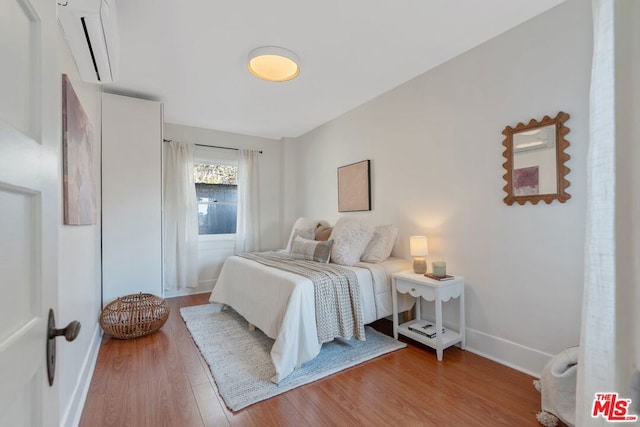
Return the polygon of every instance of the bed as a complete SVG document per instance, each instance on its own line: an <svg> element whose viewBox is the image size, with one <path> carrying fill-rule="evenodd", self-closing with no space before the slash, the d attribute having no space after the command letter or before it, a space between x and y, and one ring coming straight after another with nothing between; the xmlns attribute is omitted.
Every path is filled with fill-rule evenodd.
<svg viewBox="0 0 640 427"><path fill-rule="evenodd" d="M316 321L316 303L314 293L314 285L311 280L298 274L272 267L241 256L233 256L226 259L209 301L230 306L250 323L254 325L275 341L271 351L271 356L276 373L271 381L278 383L288 376L292 371L318 355L321 349ZM354 272L357 279L363 322L367 324L392 314L391 279L393 273L408 269L410 264L404 259L390 257L380 262L358 262L351 266L345 265L341 266ZM407 295L399 295L399 312L409 310L413 305L414 299Z"/></svg>

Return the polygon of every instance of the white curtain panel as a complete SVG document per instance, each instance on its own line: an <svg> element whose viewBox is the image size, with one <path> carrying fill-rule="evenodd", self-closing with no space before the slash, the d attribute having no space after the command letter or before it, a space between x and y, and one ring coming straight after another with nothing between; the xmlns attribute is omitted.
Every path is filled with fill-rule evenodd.
<svg viewBox="0 0 640 427"><path fill-rule="evenodd" d="M235 253L258 251L260 248L260 218L259 195L259 151L247 150L238 150L238 202Z"/></svg>
<svg viewBox="0 0 640 427"><path fill-rule="evenodd" d="M634 368L632 362L638 343L634 343L637 316L632 301L637 288L637 276L629 272L637 262L638 241L629 236L637 236L638 208L630 203L638 193L638 184L629 179L639 164L633 144L637 144L638 130L638 105L629 101L629 91L638 90L628 64L633 60L637 65L637 47L633 48L632 37L638 38L631 15L638 16L637 3L625 0L593 0L594 49L593 56L590 101L590 137L587 163L588 179L587 184L588 198L585 249L585 282L584 286L580 357L578 367L576 426L590 426L611 425L603 416L591 417L595 393L619 393L619 398L640 399L630 383ZM632 402L634 410L639 402Z"/></svg>
<svg viewBox="0 0 640 427"><path fill-rule="evenodd" d="M585 276L581 336L581 346L578 370L576 405L576 426L605 425L603 418L591 418L590 413L596 392L611 392L615 390L615 298L616 294L615 275L615 126L614 106L615 98L614 73L614 0L593 0L594 45L590 97L590 137L587 164L587 209L585 247Z"/></svg>
<svg viewBox="0 0 640 427"><path fill-rule="evenodd" d="M174 290L197 287L198 275L198 227L197 204L193 170L193 157L194 145L175 141L170 141L165 144L163 197L164 211L164 290Z"/></svg>

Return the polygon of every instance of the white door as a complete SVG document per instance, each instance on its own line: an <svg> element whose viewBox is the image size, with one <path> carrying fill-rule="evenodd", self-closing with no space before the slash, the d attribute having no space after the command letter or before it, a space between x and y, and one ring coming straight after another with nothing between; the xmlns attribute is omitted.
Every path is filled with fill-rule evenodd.
<svg viewBox="0 0 640 427"><path fill-rule="evenodd" d="M45 354L48 308L56 308L57 292L57 238L61 207L59 203L60 185L60 77L57 67L57 26L55 0L0 0L0 289L2 293L0 300L0 426L25 426L58 425L58 408L57 388L48 385Z"/></svg>

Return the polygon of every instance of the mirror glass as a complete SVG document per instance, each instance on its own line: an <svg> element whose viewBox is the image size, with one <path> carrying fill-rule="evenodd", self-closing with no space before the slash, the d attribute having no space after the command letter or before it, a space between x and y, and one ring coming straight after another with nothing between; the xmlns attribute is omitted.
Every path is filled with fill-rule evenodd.
<svg viewBox="0 0 640 427"><path fill-rule="evenodd" d="M570 144L564 137L570 130L563 123L569 118L568 114L561 112L555 118L545 117L540 121L533 119L526 125L520 123L514 128L507 126L503 132L506 138L503 144L505 148L504 156L506 161L503 165L506 170L504 177L507 183L503 189L508 193L504 200L510 206L515 202L522 204L528 201L535 204L542 200L548 204L557 199L562 203L569 199L570 195L564 190L570 185L565 176L569 171L564 162L570 158L564 151Z"/></svg>
<svg viewBox="0 0 640 427"><path fill-rule="evenodd" d="M531 130L514 133L513 138L513 168L512 175L514 196L520 196L544 194L553 194L557 192L557 184L555 130L553 124Z"/></svg>

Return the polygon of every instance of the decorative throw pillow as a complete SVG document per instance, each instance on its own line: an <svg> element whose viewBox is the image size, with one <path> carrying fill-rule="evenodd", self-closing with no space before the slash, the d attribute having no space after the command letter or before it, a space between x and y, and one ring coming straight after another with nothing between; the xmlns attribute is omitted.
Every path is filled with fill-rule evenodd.
<svg viewBox="0 0 640 427"><path fill-rule="evenodd" d="M313 240L314 238L314 230L313 228L303 229L299 229L295 228L292 232L290 243L288 246L288 251L292 253L292 246L294 241L296 237L301 237L305 239Z"/></svg>
<svg viewBox="0 0 640 427"><path fill-rule="evenodd" d="M333 240L325 241L317 241L303 238L299 236L296 236L293 241L291 253L294 258L308 260L323 263L328 263L330 258L331 250L333 244Z"/></svg>
<svg viewBox="0 0 640 427"><path fill-rule="evenodd" d="M317 227L321 225L330 225L325 221L301 217L296 220L293 226L286 248L286 252L291 252L291 246L296 235L296 230L311 230L311 234L307 233L303 233L302 237L308 238L314 240L314 232Z"/></svg>
<svg viewBox="0 0 640 427"><path fill-rule="evenodd" d="M321 225L316 228L315 233L315 240L320 241L328 241L332 231L332 227Z"/></svg>
<svg viewBox="0 0 640 427"><path fill-rule="evenodd" d="M367 246L360 260L371 263L378 263L387 259L390 255L393 249L400 228L390 225L380 226L375 228L375 232L373 237Z"/></svg>
<svg viewBox="0 0 640 427"><path fill-rule="evenodd" d="M331 255L331 261L337 264L352 266L358 262L367 245L372 238L374 233L374 227L364 222L351 218L342 217L337 222L333 228L330 239L334 240L334 244Z"/></svg>

